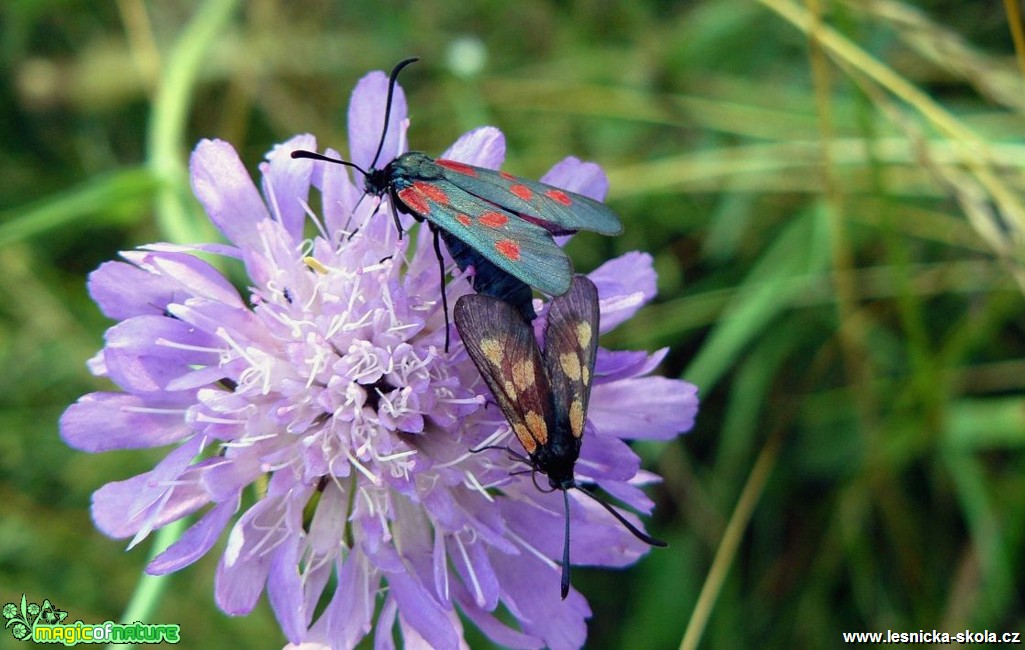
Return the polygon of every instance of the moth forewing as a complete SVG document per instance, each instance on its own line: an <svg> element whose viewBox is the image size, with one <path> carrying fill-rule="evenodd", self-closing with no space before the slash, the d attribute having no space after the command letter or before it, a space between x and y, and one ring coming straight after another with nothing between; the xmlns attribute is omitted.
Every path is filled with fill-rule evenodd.
<svg viewBox="0 0 1025 650"><path fill-rule="evenodd" d="M458 299L454 312L454 319L466 350L493 394L521 444L530 455L539 448L549 443L550 424L554 421L551 390L532 328L510 304L487 296L468 294Z"/></svg>
<svg viewBox="0 0 1025 650"><path fill-rule="evenodd" d="M567 425L572 436L578 439L582 436L587 410L597 347L599 328L599 311L597 290L594 284L584 276L575 276L569 292L552 300L547 319L543 360L553 393L560 424Z"/></svg>

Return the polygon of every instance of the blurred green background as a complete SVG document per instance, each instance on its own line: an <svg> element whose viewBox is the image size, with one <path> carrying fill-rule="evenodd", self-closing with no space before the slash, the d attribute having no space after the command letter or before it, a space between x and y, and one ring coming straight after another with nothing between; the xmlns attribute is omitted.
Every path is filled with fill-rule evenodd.
<svg viewBox="0 0 1025 650"><path fill-rule="evenodd" d="M574 582L593 606L588 648L645 648L703 647L836 647L842 631L1024 630L1023 561L1025 554L1025 265L1025 84L1012 39L1016 3L742 0L610 2L601 0L342 3L317 1L83 3L25 0L0 6L0 169L0 603L47 598L83 621L117 620L131 597L148 552L97 534L87 512L92 490L150 468L161 452L118 452L95 456L69 450L57 437L57 417L78 395L107 387L85 371L109 324L85 295L85 275L120 250L170 238L215 237L201 225L175 232L167 215L200 216L183 172L188 152L202 136L231 140L252 172L271 145L303 131L344 152L347 98L358 77L414 54L424 59L401 79L410 101L412 147L437 155L462 132L487 123L508 135L508 171L535 178L568 153L601 163L612 179L609 201L623 218L627 233L616 239L580 236L570 246L577 268L587 272L612 255L638 249L654 254L660 282L658 300L602 342L610 348L673 348L661 372L697 383L703 402L696 429L672 444L638 446L650 468L664 475L650 529L671 544L627 572L574 570ZM186 648L278 648L285 642L265 602L248 618L225 617L212 603L216 552L173 578L151 622L183 622Z"/></svg>

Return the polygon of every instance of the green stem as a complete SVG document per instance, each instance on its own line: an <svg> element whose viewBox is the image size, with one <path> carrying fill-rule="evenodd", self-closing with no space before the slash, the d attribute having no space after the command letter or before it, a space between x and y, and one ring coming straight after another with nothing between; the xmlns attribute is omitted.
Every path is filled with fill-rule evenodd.
<svg viewBox="0 0 1025 650"><path fill-rule="evenodd" d="M192 21L184 30L168 57L155 99L147 136L147 162L154 175L164 183L163 188L158 194L156 203L158 224L167 240L176 243L193 243L209 239L210 230L205 221L194 219L188 207L188 186L184 150L182 143L196 80L212 46L223 32L238 4L238 0L211 0L202 6Z"/></svg>
<svg viewBox="0 0 1025 650"><path fill-rule="evenodd" d="M134 623L135 621L148 622L151 615L155 610L169 582L168 575L154 576L145 574L140 577L133 594L121 618L122 622L126 624ZM186 528L186 519L180 519L161 528L155 533L149 560L154 558L172 544L177 541ZM109 644L106 650L130 650L136 644Z"/></svg>
<svg viewBox="0 0 1025 650"><path fill-rule="evenodd" d="M680 645L680 650L695 650L698 645L746 530L766 483L777 460L783 438L782 430L776 430L767 440L758 457L745 485L720 543Z"/></svg>

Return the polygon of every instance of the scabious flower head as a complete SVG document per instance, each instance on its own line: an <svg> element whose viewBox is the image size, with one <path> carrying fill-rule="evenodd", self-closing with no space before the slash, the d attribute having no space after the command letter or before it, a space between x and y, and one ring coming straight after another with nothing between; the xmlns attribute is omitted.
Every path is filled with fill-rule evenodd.
<svg viewBox="0 0 1025 650"><path fill-rule="evenodd" d="M513 648L579 648L585 640L588 605L578 591L559 599L562 495L541 493L515 462L499 451L469 452L482 443L503 444L512 437L499 409L485 404L483 383L456 336L447 354L438 267L426 228L401 240L385 206L361 192L361 178L341 166L290 159L291 150L317 148L308 134L275 147L261 166L262 196L230 144L203 140L191 156L193 191L230 245L153 245L121 254L125 261L106 262L88 279L91 294L105 314L116 321L89 367L121 390L88 394L64 412L60 432L69 445L87 451L168 446L172 449L151 472L102 486L93 496L93 521L108 536L141 539L155 529L192 514L197 521L147 568L154 575L178 570L199 559L230 528L214 589L218 606L231 615L248 614L264 591L291 645L349 649L373 631L377 648L391 648L396 623L407 647L465 648L460 613L497 643ZM649 375L664 353L598 351L588 427L576 473L642 513L653 508L640 486L657 478L642 470L624 438L667 439L691 427L698 403L693 385ZM575 563L617 567L631 564L648 549L595 504L571 494L572 554ZM600 291L603 331L616 327L655 294L651 257L634 252L609 262L589 275ZM387 77L376 71L357 84L349 111L350 160L369 167L382 127ZM496 169L504 158L504 138L488 126L463 135L443 157ZM599 167L569 157L541 180L600 199L608 185ZM405 149L406 104L398 87L380 166ZM199 253L240 261L247 277L246 298ZM470 286L459 276L444 287L452 302Z"/></svg>

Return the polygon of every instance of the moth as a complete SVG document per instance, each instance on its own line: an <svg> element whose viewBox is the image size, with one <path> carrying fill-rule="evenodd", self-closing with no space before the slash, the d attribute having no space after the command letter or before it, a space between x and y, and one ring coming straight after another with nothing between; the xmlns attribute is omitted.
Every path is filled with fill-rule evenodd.
<svg viewBox="0 0 1025 650"><path fill-rule="evenodd" d="M455 325L467 352L491 391L527 456L505 449L536 472L547 476L550 489L564 491L565 527L561 587L562 598L566 598L570 584L570 523L568 490L575 488L598 502L639 539L652 546L667 546L663 542L640 531L604 500L576 480L574 470L580 451L593 375L599 330L599 311L597 289L585 276L575 275L567 292L551 300L544 332L544 348L539 347L531 324L522 318L513 306L495 298L479 294L467 294L458 299L454 312Z"/></svg>
<svg viewBox="0 0 1025 650"><path fill-rule="evenodd" d="M435 159L416 151L405 152L379 169L377 165L384 144L398 73L418 58L408 58L396 64L390 75L383 130L372 164L365 170L354 163L303 150L292 151L291 156L335 163L354 168L363 175L365 194L389 198L396 226L402 235L398 213L410 215L419 222L428 222L444 285L445 270L439 242L443 238L458 266L463 269L473 265L475 270L474 290L513 303L525 318L532 319L534 314L529 294L530 286L555 297L568 291L573 273L571 261L552 237L587 230L609 235L622 233L622 225L614 212L599 201L543 183L447 159ZM446 322L446 351L449 343L447 299L443 288L442 299Z"/></svg>

